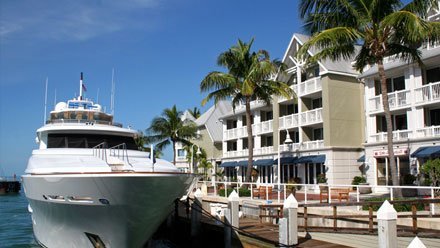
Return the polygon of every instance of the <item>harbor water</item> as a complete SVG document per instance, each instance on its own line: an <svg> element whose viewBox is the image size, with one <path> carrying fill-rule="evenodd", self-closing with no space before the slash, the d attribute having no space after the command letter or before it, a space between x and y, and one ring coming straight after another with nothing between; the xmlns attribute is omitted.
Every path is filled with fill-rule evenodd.
<svg viewBox="0 0 440 248"><path fill-rule="evenodd" d="M18 194L14 194L0 195L0 248L39 247L35 241L33 235L31 217L27 209L28 202L23 192Z"/></svg>
<svg viewBox="0 0 440 248"><path fill-rule="evenodd" d="M22 193L14 194L0 195L0 248L41 248L36 242L33 235L31 216L27 209L28 203L23 191ZM191 247L204 247L204 244L210 244L210 247L223 247L222 240L223 236L216 233L206 236L198 240L194 240L188 239L190 230L189 225L182 223L170 230L163 224L153 236L153 239L144 247L153 248L168 248ZM178 234L179 238L174 234Z"/></svg>

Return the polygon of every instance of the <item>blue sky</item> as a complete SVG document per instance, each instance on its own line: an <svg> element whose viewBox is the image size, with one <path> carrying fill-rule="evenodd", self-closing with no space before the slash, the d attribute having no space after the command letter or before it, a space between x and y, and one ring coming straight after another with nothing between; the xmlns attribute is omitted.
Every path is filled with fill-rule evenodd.
<svg viewBox="0 0 440 248"><path fill-rule="evenodd" d="M56 93L56 101L66 101L79 93L79 72L84 72L87 89L86 96L96 100L99 90L99 103L109 110L112 68L115 68L116 93L115 100L115 120L139 130L146 130L153 118L161 114L162 110L175 104L181 110L200 106L203 96L199 90L200 81L209 71L216 70L216 57L240 39L246 41L255 38L254 49L264 49L269 51L272 58L282 58L293 33L303 31L298 16L298 2L290 0L267 1L255 0L227 0L217 1L195 0L134 0L116 1L94 0L40 0L5 0L0 2L0 168L0 174L23 174L29 157L35 147L35 131L43 124L45 81L48 77L48 113L53 107ZM171 148L165 152L165 159L172 159ZM205 110L210 106L206 106L201 109Z"/></svg>

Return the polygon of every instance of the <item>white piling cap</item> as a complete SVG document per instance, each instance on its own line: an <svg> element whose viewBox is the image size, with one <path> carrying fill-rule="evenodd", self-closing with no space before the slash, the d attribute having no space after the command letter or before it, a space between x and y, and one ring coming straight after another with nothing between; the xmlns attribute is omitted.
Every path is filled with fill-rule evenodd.
<svg viewBox="0 0 440 248"><path fill-rule="evenodd" d="M235 190L233 190L229 196L228 199L228 201L239 201L239 196Z"/></svg>
<svg viewBox="0 0 440 248"><path fill-rule="evenodd" d="M197 188L196 192L194 194L195 197L202 197L203 195L202 190L201 192L200 188Z"/></svg>
<svg viewBox="0 0 440 248"><path fill-rule="evenodd" d="M397 213L393 206L386 200L385 200L381 207L379 209L377 213L377 219L380 220L396 220L397 218Z"/></svg>
<svg viewBox="0 0 440 248"><path fill-rule="evenodd" d="M408 246L407 248L426 248L426 247L420 239L416 236Z"/></svg>
<svg viewBox="0 0 440 248"><path fill-rule="evenodd" d="M284 202L284 208L298 208L298 203L296 199L293 195L294 194L290 194Z"/></svg>

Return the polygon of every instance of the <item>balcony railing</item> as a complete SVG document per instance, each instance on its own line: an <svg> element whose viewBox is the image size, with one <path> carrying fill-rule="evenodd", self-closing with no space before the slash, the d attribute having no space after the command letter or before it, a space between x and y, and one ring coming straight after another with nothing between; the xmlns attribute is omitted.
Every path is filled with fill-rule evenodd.
<svg viewBox="0 0 440 248"><path fill-rule="evenodd" d="M311 149L316 149L323 148L324 146L324 140L317 140L313 141L309 141L303 142L302 146L299 148L302 149L306 150Z"/></svg>
<svg viewBox="0 0 440 248"><path fill-rule="evenodd" d="M284 129L298 127L299 125L299 114L297 113L295 114L293 114L285 116L279 118L279 127L280 129Z"/></svg>
<svg viewBox="0 0 440 248"><path fill-rule="evenodd" d="M425 138L436 137L440 137L440 126L429 126L431 127L427 127L419 129L416 130L416 134L418 138Z"/></svg>
<svg viewBox="0 0 440 248"><path fill-rule="evenodd" d="M270 154L274 153L274 147L272 146L266 146L268 147L255 148L254 151L254 155L261 155Z"/></svg>
<svg viewBox="0 0 440 248"><path fill-rule="evenodd" d="M310 79L303 82L299 84L298 85L294 90L296 90L297 94L301 96L310 94L316 92L317 92L322 90L322 84L321 79L320 77L317 77Z"/></svg>
<svg viewBox="0 0 440 248"><path fill-rule="evenodd" d="M314 124L322 122L322 108L317 108L319 109L316 109L300 113L300 123L299 123L301 126Z"/></svg>
<svg viewBox="0 0 440 248"><path fill-rule="evenodd" d="M250 102L250 107L252 108L265 106L267 104L264 101L260 100L255 100ZM237 105L235 111L240 111L245 110L246 106L244 103L242 104Z"/></svg>
<svg viewBox="0 0 440 248"><path fill-rule="evenodd" d="M235 151L227 151L223 153L223 157L227 158L234 157L241 157L248 156L249 154L249 150L247 149L243 150ZM273 154L274 152L274 147L272 146L266 146L268 147L254 148L253 153L255 155L260 155Z"/></svg>
<svg viewBox="0 0 440 248"><path fill-rule="evenodd" d="M412 130L396 130L398 131L393 131L393 140L396 141L406 140L410 138L412 138ZM385 132L381 132L369 136L369 142L386 142L387 140L387 133Z"/></svg>
<svg viewBox="0 0 440 248"><path fill-rule="evenodd" d="M388 99L390 110L399 109L397 108L405 107L410 105L410 90L400 90L402 91L397 91L389 93L388 94ZM384 111L383 110L382 98L381 95L379 95L369 99L370 112Z"/></svg>
<svg viewBox="0 0 440 248"><path fill-rule="evenodd" d="M231 129L229 129L224 131L223 136L224 140L238 139L239 138L246 137L247 135L247 131L246 126L237 128Z"/></svg>
<svg viewBox="0 0 440 248"><path fill-rule="evenodd" d="M269 120L267 121L266 121L254 124L252 126L253 135L260 135L258 134L273 132L273 120Z"/></svg>
<svg viewBox="0 0 440 248"><path fill-rule="evenodd" d="M415 99L416 104L420 104L429 103L440 101L440 82L435 82L437 83L431 83L415 89L415 95L416 95Z"/></svg>
<svg viewBox="0 0 440 248"><path fill-rule="evenodd" d="M280 152L294 152L300 149L300 143L294 143L292 144L284 144L280 145Z"/></svg>

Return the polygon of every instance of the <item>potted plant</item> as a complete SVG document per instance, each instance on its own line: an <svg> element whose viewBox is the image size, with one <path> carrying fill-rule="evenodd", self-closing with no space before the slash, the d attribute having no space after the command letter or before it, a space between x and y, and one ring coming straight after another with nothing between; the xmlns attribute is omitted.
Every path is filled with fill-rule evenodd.
<svg viewBox="0 0 440 248"><path fill-rule="evenodd" d="M366 186L370 184L368 182L367 184L367 179L365 177L361 176L355 176L352 181L352 185L357 185ZM362 194L368 194L372 192L371 189L371 187L359 187L359 193ZM356 187L353 187L353 189L356 189Z"/></svg>
<svg viewBox="0 0 440 248"><path fill-rule="evenodd" d="M328 187L327 184L327 180L329 179L327 179L325 174L323 173L322 173L317 176L317 181L319 185L320 190L324 189Z"/></svg>

